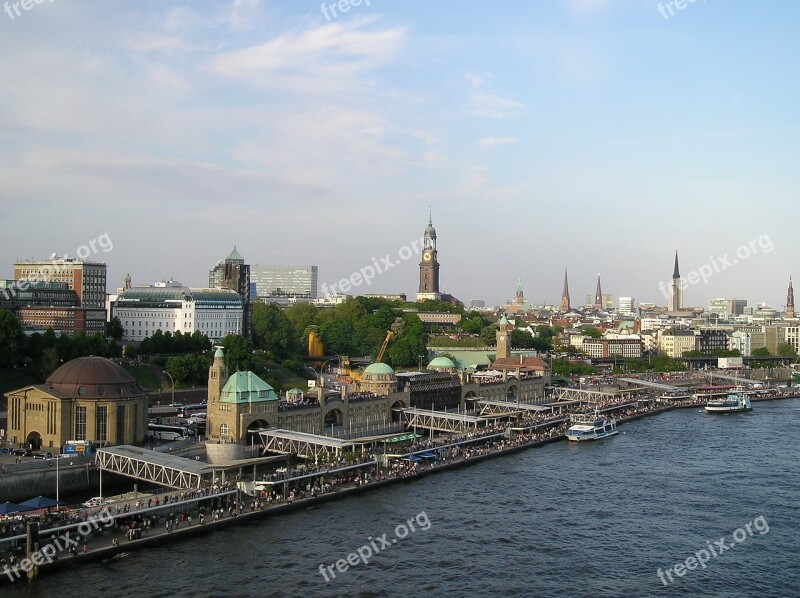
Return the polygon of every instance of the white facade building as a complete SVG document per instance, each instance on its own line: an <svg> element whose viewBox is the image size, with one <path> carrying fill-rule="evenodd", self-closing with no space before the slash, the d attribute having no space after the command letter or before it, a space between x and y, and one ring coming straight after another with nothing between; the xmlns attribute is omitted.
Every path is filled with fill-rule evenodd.
<svg viewBox="0 0 800 598"><path fill-rule="evenodd" d="M119 319L124 330L123 341L142 341L157 331L188 334L198 331L213 341L218 341L231 334L242 334L243 304L240 295L234 290L183 287L180 283L169 281L157 283L153 286L132 288L122 292L113 304L113 315Z"/></svg>

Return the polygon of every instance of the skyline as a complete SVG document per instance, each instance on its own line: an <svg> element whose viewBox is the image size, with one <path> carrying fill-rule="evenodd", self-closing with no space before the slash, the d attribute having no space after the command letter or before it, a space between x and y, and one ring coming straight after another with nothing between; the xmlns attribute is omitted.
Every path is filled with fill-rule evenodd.
<svg viewBox="0 0 800 598"><path fill-rule="evenodd" d="M14 261L69 254L106 234L114 250L91 255L107 262L111 293L129 272L135 285L172 277L190 286L206 286L210 269L236 245L249 264L317 264L320 290L389 255L399 263L355 293L416 293L419 255L400 260L399 251L422 236L430 207L438 234L442 292L499 305L512 298L519 277L529 302L559 305L566 268L574 304L593 292L598 271L606 293L667 305L658 283L670 281L674 251L678 249L682 277L712 269L710 277L684 289L684 305L706 307L713 297L742 298L781 310L798 246L790 223L797 175L798 86L792 78L800 49L790 40L800 24L800 8L793 3L691 3L665 19L653 1L587 0L491 6L484 3L350 2L348 12L324 13L319 2L274 3L240 0L232 2L123 4L41 3L13 18L0 12L0 46L16 58L0 64L8 85L0 115L1 216L6 227L0 260L9 279ZM736 258L738 249L750 246L749 256Z"/></svg>

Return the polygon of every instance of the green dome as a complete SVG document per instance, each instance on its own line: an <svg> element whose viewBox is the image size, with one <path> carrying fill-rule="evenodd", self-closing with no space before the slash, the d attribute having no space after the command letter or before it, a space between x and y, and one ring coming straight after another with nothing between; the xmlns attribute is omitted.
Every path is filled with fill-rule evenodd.
<svg viewBox="0 0 800 598"><path fill-rule="evenodd" d="M224 358L224 353L222 349L223 348L217 348L214 354L214 358Z"/></svg>
<svg viewBox="0 0 800 598"><path fill-rule="evenodd" d="M455 369L456 367L455 363L452 360L445 356L440 356L433 359L428 365L428 369L438 368L442 368Z"/></svg>
<svg viewBox="0 0 800 598"><path fill-rule="evenodd" d="M364 370L364 374L371 374L390 375L394 375L394 370L388 365L381 362L377 362L370 365Z"/></svg>

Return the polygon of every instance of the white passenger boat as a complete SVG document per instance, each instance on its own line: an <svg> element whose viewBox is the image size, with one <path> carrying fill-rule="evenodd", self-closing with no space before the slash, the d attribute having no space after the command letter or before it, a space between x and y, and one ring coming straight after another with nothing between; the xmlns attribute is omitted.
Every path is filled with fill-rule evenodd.
<svg viewBox="0 0 800 598"><path fill-rule="evenodd" d="M706 402L705 411L709 413L735 413L746 412L752 410L752 406L748 394L739 389L729 392L725 398L713 399Z"/></svg>
<svg viewBox="0 0 800 598"><path fill-rule="evenodd" d="M597 440L617 434L616 421L602 416L597 411L593 414L573 414L571 417L571 425L566 434L569 441L584 441Z"/></svg>

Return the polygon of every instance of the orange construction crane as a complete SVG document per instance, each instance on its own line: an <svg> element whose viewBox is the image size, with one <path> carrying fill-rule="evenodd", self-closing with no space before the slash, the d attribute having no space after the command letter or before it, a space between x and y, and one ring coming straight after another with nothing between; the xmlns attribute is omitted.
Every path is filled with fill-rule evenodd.
<svg viewBox="0 0 800 598"><path fill-rule="evenodd" d="M375 361L376 363L381 362L390 341L394 334L391 330L389 330L383 342Z"/></svg>

